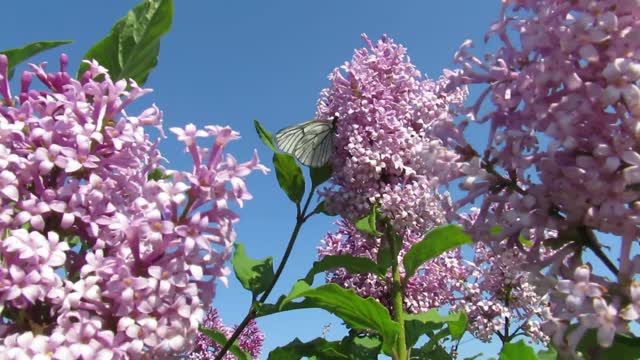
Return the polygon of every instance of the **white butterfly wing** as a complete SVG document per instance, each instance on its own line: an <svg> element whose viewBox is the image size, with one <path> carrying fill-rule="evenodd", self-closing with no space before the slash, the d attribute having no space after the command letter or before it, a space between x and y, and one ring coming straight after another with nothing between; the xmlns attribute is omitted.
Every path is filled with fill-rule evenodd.
<svg viewBox="0 0 640 360"><path fill-rule="evenodd" d="M332 128L328 128L330 129L317 134L313 136L308 136L309 140L305 141L306 139L300 142L296 148L293 154L303 164L313 167L321 167L327 163L333 151L334 145L334 137Z"/></svg>
<svg viewBox="0 0 640 360"><path fill-rule="evenodd" d="M282 151L291 154L304 164L311 167L320 167L327 163L333 151L334 145L333 122L324 120L311 120L306 122L283 129L277 133L275 137L276 143Z"/></svg>

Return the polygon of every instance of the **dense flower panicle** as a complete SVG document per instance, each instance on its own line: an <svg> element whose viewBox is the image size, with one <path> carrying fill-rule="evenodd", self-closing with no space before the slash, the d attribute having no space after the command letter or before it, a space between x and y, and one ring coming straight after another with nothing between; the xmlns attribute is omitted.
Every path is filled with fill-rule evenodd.
<svg viewBox="0 0 640 360"><path fill-rule="evenodd" d="M450 141L461 138L452 125L450 107L460 105L466 94L461 88L445 93L446 80L423 80L419 71L411 64L404 48L385 36L375 44L362 35L369 48L356 50L352 60L330 74L331 87L322 91L315 117L323 119L336 118L336 144L332 164L334 171L332 181L333 187L324 193L330 209L352 220L365 215L372 204L379 203L382 213L391 218L397 229L422 233L443 220L438 209L448 197L437 192L438 187L457 174L456 153L444 146Z"/></svg>
<svg viewBox="0 0 640 360"><path fill-rule="evenodd" d="M260 355L264 341L264 335L259 328L255 320L251 320L245 328L240 334L237 341L240 349L249 353L253 359L258 359ZM186 359L191 360L210 360L215 359L217 352L221 349L221 345L216 343L203 333L198 332L195 346L193 350L187 354ZM202 324L203 327L217 330L223 333L227 338L231 336L235 330L235 328L224 326L218 314L217 310L212 308L207 313ZM225 360L235 360L236 357L228 353L222 358Z"/></svg>
<svg viewBox="0 0 640 360"><path fill-rule="evenodd" d="M45 354L58 358L163 358L176 356L193 346L198 324L212 300L216 279L223 279L229 272L224 266L236 236L232 226L239 218L227 205L228 201L242 202L251 198L243 179L253 170L266 171L256 156L249 162L240 164L230 155L223 154L224 145L238 136L231 129L219 127L172 129L186 145L195 165L191 172L164 170L160 165L159 140L151 141L144 127L153 126L161 130L162 112L154 105L136 116L126 114L125 107L151 90L140 88L134 81L113 81L105 69L93 61L79 82L66 72L66 56L61 56L61 72L46 73L43 65L31 65L31 71L23 74L20 95L11 98L8 82L6 57L0 54L0 92L4 98L0 113L0 249L0 303L2 310L0 358L22 358ZM210 150L199 148L194 137L211 137L216 140ZM34 76L45 85L45 91L28 89Z"/></svg>
<svg viewBox="0 0 640 360"><path fill-rule="evenodd" d="M476 123L490 122L489 146L482 159L476 157L461 168L466 177L462 187L469 193L456 204L461 207L483 196L483 203L475 224L476 237L500 241L506 237L516 246L518 236L536 233L534 246L528 252L535 253L543 242L556 242L553 247L561 247L570 240L581 239L555 257L556 263L544 262L539 265L550 266L551 274L570 280L574 270L582 280L584 270L575 256L569 264L563 262L567 254L585 245L598 247L593 230L614 235L620 239L620 255L614 280L598 277L592 280L608 292L604 298L591 292L578 296L584 284L579 279L573 288L561 281L555 289L548 312L549 320L545 328L562 349L572 353L585 328L598 328L600 345L609 346L614 333L627 331L628 320L638 318L622 316L621 310L628 306L631 281L640 268L630 252L640 233L640 196L637 185L640 181L640 156L636 145L640 136L640 4L637 0L575 1L543 0L503 0L503 12L487 36L499 38L500 46L496 52L481 59L470 54L471 42L465 42L456 56L463 69L448 76L451 85L488 84L487 89L469 111ZM490 100L492 107L488 113L478 116L481 104ZM578 321L578 329L566 335L567 322ZM493 223L499 225L503 231L495 236L488 233ZM553 237L543 236L546 230L558 231Z"/></svg>
<svg viewBox="0 0 640 360"><path fill-rule="evenodd" d="M407 312L414 313L419 313L445 305L451 305L464 288L464 283L470 274L469 269L464 264L461 257L461 251L457 249L446 253L421 266L416 273L407 283L404 293L404 305ZM351 223L345 220L339 220L337 224L339 228L335 233L329 233L322 241L323 245L318 248L319 257L333 255L349 254L354 256L365 257L375 260L380 246L380 239L370 239L361 234ZM354 290L362 297L373 297L389 308L392 302L390 285L392 277L390 272L384 280L372 274L351 274L342 268L327 272L326 280ZM400 263L407 250L423 237L405 237L399 257Z"/></svg>
<svg viewBox="0 0 640 360"><path fill-rule="evenodd" d="M381 246L382 239L368 239L355 229L353 222L368 213L373 204L378 204L381 212L403 238L403 247L399 255L399 263L408 249L434 227L445 223L444 205L448 205L449 196L439 192L439 187L458 174L457 154L446 147L463 141L453 126L451 108L461 105L467 92L462 87L450 92L443 91L448 81L423 79L419 71L411 64L404 48L385 36L375 44L362 35L369 48L356 50L352 60L330 74L331 87L322 91L318 104L316 117L322 119L336 119L335 150L331 163L333 170L332 187L324 191L329 210L337 213L343 217L335 234L327 234L319 251L320 256L347 254L375 259ZM452 303L455 293L468 274L462 265L460 250L445 253L424 266L405 284L405 310L415 313ZM327 280L355 290L360 296L376 298L385 305L391 308L391 273L383 280L371 274L351 274L340 268L327 273Z"/></svg>

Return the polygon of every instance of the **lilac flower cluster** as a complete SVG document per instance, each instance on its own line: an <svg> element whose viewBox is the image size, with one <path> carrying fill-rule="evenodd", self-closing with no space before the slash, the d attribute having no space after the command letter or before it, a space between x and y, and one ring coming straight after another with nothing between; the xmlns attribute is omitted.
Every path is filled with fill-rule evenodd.
<svg viewBox="0 0 640 360"><path fill-rule="evenodd" d="M610 346L615 332L628 332L629 321L638 321L637 304L637 284L633 279L640 270L640 256L633 257L631 249L640 234L640 194L637 186L640 181L640 156L636 145L640 136L640 7L639 0L570 1L548 0L505 0L500 20L493 25L487 37L495 36L500 42L499 50L480 59L469 53L470 41L464 44L456 56L463 69L449 77L453 85L482 84L489 85L469 111L476 123L490 123L489 145L481 159L479 154L462 168L466 176L463 187L469 193L456 205L463 206L481 197L482 204L474 226L476 237L500 241L507 237L511 246L518 247L527 255L526 261L547 269L548 275L564 277L553 289L544 329L564 351L572 354L585 329L598 329L598 340L601 346ZM581 252L584 247L592 249L614 275L614 279L595 275L582 263ZM594 231L613 235L618 240L619 260L617 265L602 252ZM560 249L552 260L540 261L538 254L544 242ZM526 250L517 240L521 236L532 239L534 245ZM488 113L477 117L481 104L490 101L492 107ZM493 235L488 232L492 225L499 225L503 232ZM576 324L578 329L567 332L571 323Z"/></svg>
<svg viewBox="0 0 640 360"><path fill-rule="evenodd" d="M439 193L438 188L459 172L456 162L458 155L447 147L449 139L458 135L452 124L450 109L461 104L466 94L464 88L445 93L447 81L424 79L406 55L406 49L384 35L375 45L363 34L367 47L356 51L351 61L333 71L330 77L331 87L322 91L317 110L317 118L336 118L335 151L331 164L333 168L332 187L324 191L329 209L343 216L336 234L327 234L319 251L320 256L346 254L376 258L382 239L366 239L352 225L354 221L367 214L373 204L378 204L381 212L403 238L403 246L398 259L430 229L445 222L443 207L449 200L448 195ZM406 309L411 312L419 312L451 303L455 291L468 274L461 264L460 251L452 251L437 258L420 268L416 275L408 280L404 296ZM355 290L362 296L372 296L390 307L391 273L384 280L369 274L355 275L347 273L343 268L327 274L327 280Z"/></svg>
<svg viewBox="0 0 640 360"><path fill-rule="evenodd" d="M364 216L373 204L378 203L382 213L393 220L393 224L400 232L409 231L422 234L442 220L440 208L449 198L437 192L437 188L459 172L455 162L458 156L437 136L456 132L451 125L450 107L460 105L466 94L461 88L445 93L446 80L423 80L419 71L411 64L404 48L385 36L375 45L363 34L369 49L356 50L352 60L330 74L331 87L322 91L317 110L317 119L337 118L335 154L332 158L334 187L325 192L329 209L351 220Z"/></svg>
<svg viewBox="0 0 640 360"><path fill-rule="evenodd" d="M477 338L486 342L491 341L495 334L505 343L518 336L525 335L536 342L546 343L549 339L540 329L540 318L546 304L546 297L539 294L535 284L536 280L527 269L525 255L517 249L510 246L504 241L491 247L481 242L475 243L475 254L473 262L466 262L470 269L470 274L461 291L463 295L461 299L453 304L452 310L464 310L470 320L468 326L469 331Z"/></svg>
<svg viewBox="0 0 640 360"><path fill-rule="evenodd" d="M253 359L258 359L260 355L264 341L264 335L259 329L255 320L251 320L246 327L240 334L237 341L240 349L249 353ZM213 360L222 346L212 340L204 334L199 332L197 336L195 348L187 354L186 359L191 360ZM224 326L220 318L216 309L211 308L207 313L201 326L211 329L215 329L230 337L236 329ZM236 358L228 353L222 358L225 360L235 360Z"/></svg>
<svg viewBox="0 0 640 360"><path fill-rule="evenodd" d="M465 282L470 275L469 269L462 261L460 248L446 253L421 266L413 277L407 282L404 292L404 302L405 310L411 313L419 313L445 305L451 305L465 288ZM373 239L365 237L349 222L343 219L337 222L338 229L335 233L328 233L318 250L320 257L332 255L350 254L354 256L365 257L375 260L379 251L381 239L377 238ZM389 271L384 280L372 274L352 274L341 268L327 272L326 280L354 290L362 297L373 297L390 309L392 302L391 291L392 275ZM404 238L403 247L399 255L400 262L407 250L423 237L413 236Z"/></svg>
<svg viewBox="0 0 640 360"><path fill-rule="evenodd" d="M238 138L238 134L227 127L209 126L202 131L189 124L185 129L171 129L185 145L195 164L190 172L164 170L160 165L159 140L151 141L144 126L161 127L162 112L154 105L136 116L127 114L125 108L150 90L141 88L133 81L113 81L106 70L93 61L79 81L66 72L67 57L62 55L60 72L46 73L43 64L23 73L19 95L12 98L7 73L7 58L0 54L0 92L3 102L0 112L0 270L0 357L9 359L48 356L61 359L160 358L176 356L193 346L198 325L214 296L215 279L224 279L229 272L224 266L235 238L233 225L239 218L226 204L230 199L240 203L251 198L243 179L253 170L266 171L255 156L250 162L239 164L222 150L228 142ZM196 145L196 137L211 137L215 139L211 150ZM34 76L44 85L44 90L30 89Z"/></svg>

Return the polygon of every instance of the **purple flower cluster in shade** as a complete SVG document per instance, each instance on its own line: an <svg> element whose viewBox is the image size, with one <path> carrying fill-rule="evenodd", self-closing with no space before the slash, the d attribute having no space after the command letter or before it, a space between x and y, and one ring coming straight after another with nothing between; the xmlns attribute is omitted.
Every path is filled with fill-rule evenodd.
<svg viewBox="0 0 640 360"><path fill-rule="evenodd" d="M460 248L445 253L420 267L414 276L408 281L404 290L404 302L405 310L411 313L417 313L422 312L445 305L451 305L465 287L464 283L470 275L470 270L462 261ZM325 256L348 254L355 256L370 258L375 261L380 247L381 238L372 239L365 236L356 229L349 221L342 219L337 222L338 230L334 233L328 233L322 241L323 245L318 248L318 253L321 258ZM389 272L383 280L372 274L352 274L341 268L327 272L326 280L354 290L362 297L373 297L389 308L392 306L391 287L393 275ZM400 264L407 250L416 242L422 239L422 236L404 237L403 248L399 255Z"/></svg>
<svg viewBox="0 0 640 360"><path fill-rule="evenodd" d="M333 71L330 76L331 87L322 91L317 108L317 118L324 119L336 118L335 151L331 164L333 168L332 187L324 192L329 209L352 221L367 214L372 204L379 204L381 212L392 220L398 230L422 233L441 221L439 209L449 198L436 192L438 188L459 171L455 161L458 157L439 137L449 139L458 135L451 121L450 108L461 104L466 94L465 90L443 91L448 81L424 79L406 55L406 49L385 36L375 44L363 35L368 48L356 50L351 61Z"/></svg>
<svg viewBox="0 0 640 360"><path fill-rule="evenodd" d="M264 335L258 327L255 320L251 320L238 337L237 342L240 349L249 353L254 360L259 358L264 341ZM204 334L199 332L197 336L195 348L185 356L187 360L214 360L221 346ZM224 326L220 318L216 309L211 308L207 313L201 326L211 329L215 329L230 337L236 329ZM236 357L228 353L222 358L225 360L235 360Z"/></svg>
<svg viewBox="0 0 640 360"><path fill-rule="evenodd" d="M640 131L640 2L636 0L570 1L548 0L505 0L500 18L491 28L486 38L495 37L499 42L499 49L479 59L470 53L471 42L464 43L455 57L463 69L447 77L452 85L485 84L486 89L468 110L474 122L489 124L488 148L483 152L466 152L478 154L463 166L465 197L456 205L463 206L477 199L483 199L474 225L475 237L502 241L506 236L513 247L519 247L527 257L523 260L548 269L548 275L563 278L553 288L544 329L562 350L572 354L585 329L597 329L599 345L610 346L616 332L628 332L630 321L638 321L638 286L634 279L640 270L640 256L633 256L632 247L637 245L640 228L640 154L637 149ZM582 263L581 252L585 246L593 250L599 248L596 232L611 234L608 239L616 239L619 252L617 264L600 257L613 273L613 277L596 276ZM543 242L560 249L552 262L537 259ZM533 247L525 248L517 239L521 236L532 239ZM492 235L487 231L497 224L503 231ZM481 104L490 103L488 112L479 115ZM571 323L577 325L576 330L566 331Z"/></svg>
<svg viewBox="0 0 640 360"><path fill-rule="evenodd" d="M93 61L79 81L66 72L67 57L62 55L60 72L46 73L44 65L31 65L31 70L23 73L19 95L13 98L9 87L7 58L0 54L0 91L3 101L0 111L0 279L0 358L17 359L47 356L62 359L172 358L194 346L198 326L214 295L216 278L224 280L229 271L224 266L235 238L234 224L239 218L227 205L228 201L242 202L251 198L243 178L254 170L267 171L255 155L251 161L239 164L231 155L225 155L224 146L239 136L228 127L209 126L200 131L193 125L171 129L185 145L193 160L193 169L188 172L162 169L159 139L152 142L144 127L151 126L161 129L162 112L154 105L135 115L127 114L126 107L150 90L141 88L132 80L113 81L106 70ZM198 137L213 138L210 150L199 147L195 142ZM43 85L41 91L30 87L35 76Z"/></svg>

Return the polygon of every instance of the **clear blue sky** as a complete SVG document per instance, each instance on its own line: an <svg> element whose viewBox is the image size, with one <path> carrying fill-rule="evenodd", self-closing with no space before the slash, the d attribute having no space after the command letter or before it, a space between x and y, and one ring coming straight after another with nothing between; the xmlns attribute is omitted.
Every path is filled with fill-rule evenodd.
<svg viewBox="0 0 640 360"><path fill-rule="evenodd" d="M271 132L313 117L318 92L328 85L327 75L335 67L350 59L354 49L364 46L359 34L366 33L374 40L385 33L406 46L413 62L426 75L437 79L444 67L452 67L453 54L465 39L470 38L482 49L482 36L497 16L500 4L499 0L415 1L207 1L176 1L173 28L162 41L159 65L151 75L146 85L155 89L154 93L139 100L144 106L155 102L164 112L165 129L190 123L230 125L242 134L242 139L229 148L239 160L248 159L254 148L258 149L264 163L271 168L271 154L259 141L253 130L253 119L259 119ZM57 67L57 55L62 50L70 56L73 71L85 51L108 32L113 23L135 5L138 1L11 1L3 4L5 34L0 42L0 49L17 47L33 41L73 39L75 43L35 58ZM295 208L278 189L275 177L273 173L266 176L252 175L247 182L254 198L240 210L241 220L237 228L239 240L246 244L250 255L256 257L274 256L277 262L284 248L294 222ZM261 319L258 324L266 334L264 359L268 351L297 337L307 340L320 336L322 325L332 322L331 338L341 336L340 320L320 311L296 311ZM303 230L284 275L273 293L271 300L288 291L293 282L304 275L316 257L316 247L335 219L318 217L309 222ZM250 297L233 278L229 288L219 287L215 303L227 325L239 322L246 312ZM160 148L173 167L184 168L186 158L172 138ZM476 352L467 345L468 355Z"/></svg>

